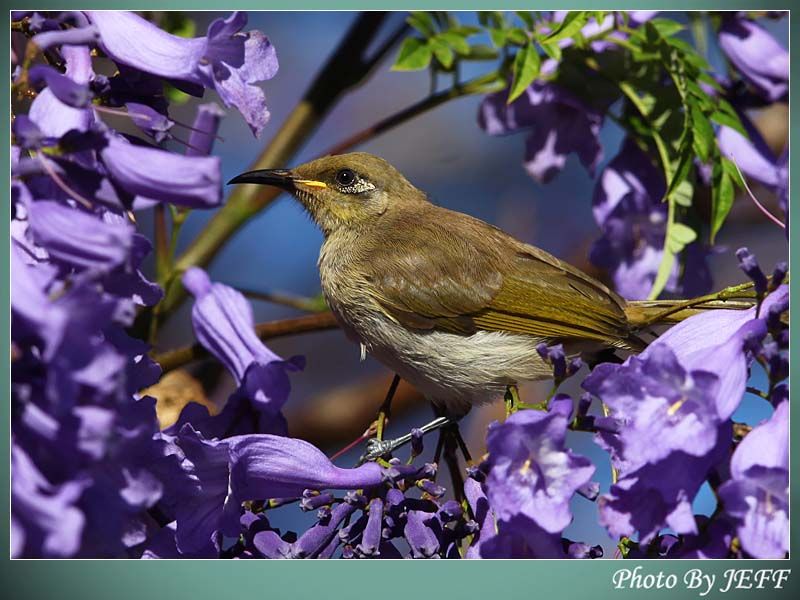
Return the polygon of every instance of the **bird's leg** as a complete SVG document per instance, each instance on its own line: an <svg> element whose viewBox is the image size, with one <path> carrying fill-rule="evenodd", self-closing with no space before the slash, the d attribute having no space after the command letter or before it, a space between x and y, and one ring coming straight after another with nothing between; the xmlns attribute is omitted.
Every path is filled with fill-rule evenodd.
<svg viewBox="0 0 800 600"><path fill-rule="evenodd" d="M518 410L520 403L520 399L517 386L514 385L507 386L504 398L506 409L506 418Z"/></svg>
<svg viewBox="0 0 800 600"><path fill-rule="evenodd" d="M390 453L411 442L412 436L411 432L393 440L384 440L375 438L368 440L366 453L359 459L359 464L369 461L373 461L386 454ZM435 419L419 428L423 434L436 430L449 425L458 423L451 417L443 416Z"/></svg>
<svg viewBox="0 0 800 600"><path fill-rule="evenodd" d="M464 497L464 479L460 468L457 454L458 442L456 436L461 437L458 433L458 424L453 426L449 426L440 430L440 437L443 441L443 451L444 459L448 467L453 487L454 498L461 504Z"/></svg>
<svg viewBox="0 0 800 600"><path fill-rule="evenodd" d="M382 440L385 428L391 414L391 404L399 384L400 380L400 376L395 373L386 396L380 407L375 423L376 423L376 440Z"/></svg>

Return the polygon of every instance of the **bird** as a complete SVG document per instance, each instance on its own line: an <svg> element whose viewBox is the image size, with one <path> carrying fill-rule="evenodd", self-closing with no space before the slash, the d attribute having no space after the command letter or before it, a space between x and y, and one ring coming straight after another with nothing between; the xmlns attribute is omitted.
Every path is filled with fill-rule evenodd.
<svg viewBox="0 0 800 600"><path fill-rule="evenodd" d="M358 152L321 157L291 169L260 169L239 174L229 182L274 186L293 195L324 234L318 264L323 295L345 335L423 394L450 422L463 416L474 406L494 401L524 382L553 378L552 368L542 357L536 346L562 344L567 356L581 356L610 349L637 352L647 346L642 330L658 322L675 322L686 315L673 309L675 301L629 302L601 282L568 263L477 218L435 204L386 160L368 153Z"/></svg>

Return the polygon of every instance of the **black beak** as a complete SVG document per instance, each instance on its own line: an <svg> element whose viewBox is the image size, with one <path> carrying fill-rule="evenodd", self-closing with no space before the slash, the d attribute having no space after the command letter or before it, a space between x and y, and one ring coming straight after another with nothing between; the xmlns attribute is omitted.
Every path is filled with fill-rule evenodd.
<svg viewBox="0 0 800 600"><path fill-rule="evenodd" d="M228 184L233 184L248 183L272 186L280 188L284 190L291 190L294 186L295 177L290 170L282 169L263 169L243 173L231 179Z"/></svg>

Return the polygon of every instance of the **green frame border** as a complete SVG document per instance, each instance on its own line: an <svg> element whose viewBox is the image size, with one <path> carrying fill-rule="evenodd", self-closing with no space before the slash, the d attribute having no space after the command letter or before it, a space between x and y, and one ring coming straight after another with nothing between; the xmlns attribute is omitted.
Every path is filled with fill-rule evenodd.
<svg viewBox="0 0 800 600"><path fill-rule="evenodd" d="M366 596L389 600L417 593L426 597L453 595L460 599L613 596L639 597L643 593L665 597L699 598L698 590L687 590L681 580L688 569L701 569L704 574L717 575L717 589L727 569L790 569L797 560L779 561L557 561L446 561L438 563L415 561L312 561L267 562L263 561L88 561L9 560L9 524L7 516L0 527L0 553L3 557L0 578L6 596L26 600L64 597L134 599L146 597L190 597L194 600L225 597L330 598ZM793 3L756 0L748 2L664 0L617 1L587 0L580 2L491 2L472 0L448 0L404 2L396 0L349 0L332 3L321 0L252 0L231 2L222 9L277 10L389 10L438 9L459 10L600 8L685 10L704 9L789 10ZM211 0L150 0L127 2L116 0L84 0L80 2L44 1L37 8L51 10L81 8L220 10L223 3ZM672 590L613 590L612 574L620 569L641 566L641 574L676 574L679 584ZM3 284L2 332L6 339L10 338L9 244L3 245L0 278ZM800 572L795 572L781 590L731 590L725 597L752 597L763 594L786 596L800 589ZM9 475L7 458L2 479L0 512L9 516ZM2 345L2 362L5 390L9 390L10 372L9 344ZM796 463L800 457L797 422L791 425L791 460ZM791 65L791 95L800 93L800 60ZM795 516L800 508L795 480L791 481L791 511ZM790 15L790 45L794 45L800 10ZM800 182L800 162L796 156L790 156L791 179ZM798 556L798 525L792 519L791 546ZM800 120L790 111L790 136L797 138ZM3 431L10 431L9 408L2 411ZM9 164L9 144L3 144L0 153L5 164ZM5 458L9 456L10 435L3 438L2 446ZM798 208L797 193L790 196L791 214ZM791 262L796 258L797 243L790 239ZM5 98L10 93L8 76L2 79ZM10 138L9 122L5 119L2 126L6 140ZM2 216L4 228L8 231L10 217L7 209ZM719 596L718 590L705 597ZM792 344L798 336L792 331Z"/></svg>

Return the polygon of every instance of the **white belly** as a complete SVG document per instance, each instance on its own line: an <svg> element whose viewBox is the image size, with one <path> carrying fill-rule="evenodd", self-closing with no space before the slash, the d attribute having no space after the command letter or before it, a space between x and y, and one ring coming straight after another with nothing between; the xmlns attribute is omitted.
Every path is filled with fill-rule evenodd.
<svg viewBox="0 0 800 600"><path fill-rule="evenodd" d="M494 401L503 395L508 385L531 380L552 378L552 370L542 360L536 351L537 340L529 336L495 332L480 331L468 336L436 331L409 330L378 312L364 311L360 315L343 314L334 307L334 312L350 338L364 345L369 353L412 385L433 402L444 407L452 414L465 414L470 406Z"/></svg>

